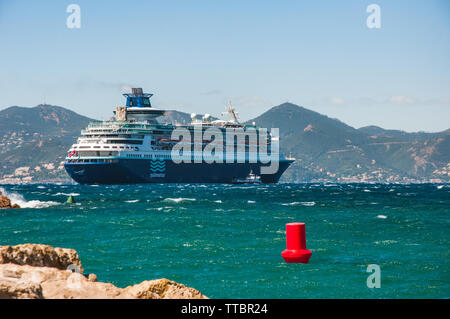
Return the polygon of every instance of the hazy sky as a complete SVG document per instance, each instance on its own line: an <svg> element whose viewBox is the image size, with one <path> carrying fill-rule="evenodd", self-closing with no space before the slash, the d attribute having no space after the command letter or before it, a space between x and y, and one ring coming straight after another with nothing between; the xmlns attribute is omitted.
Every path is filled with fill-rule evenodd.
<svg viewBox="0 0 450 319"><path fill-rule="evenodd" d="M67 107L81 114L100 119L110 118L114 107L124 104L123 92L127 86L137 86L156 95L152 99L154 106L188 112L220 114L230 99L244 121L258 115L273 106L288 101L341 120L355 127L371 125L415 131L438 131L450 128L450 1L415 0L365 1L350 0L310 1L114 1L70 0L40 1L0 0L0 110L13 105L34 106L43 102ZM81 7L81 29L70 29L66 26L67 6L73 2ZM377 3L381 9L381 29L369 29L366 24L368 4Z"/></svg>

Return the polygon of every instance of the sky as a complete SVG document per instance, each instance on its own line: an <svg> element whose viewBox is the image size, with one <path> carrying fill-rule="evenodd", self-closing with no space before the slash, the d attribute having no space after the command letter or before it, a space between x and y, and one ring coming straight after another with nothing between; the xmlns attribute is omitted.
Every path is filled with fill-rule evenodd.
<svg viewBox="0 0 450 319"><path fill-rule="evenodd" d="M138 1L64 0L44 1L0 0L0 110L15 105L31 107L42 103L63 106L83 115L98 119L108 119L116 106L125 105L123 94L131 87L143 87L145 92L153 93L152 103L154 107L201 114L208 113L220 117L230 100L238 112L241 120L248 120L281 103L290 102L340 120L356 128L373 124L388 129L437 132L450 128L450 0L390 0L245 1ZM67 28L67 8L72 3L80 6L80 28ZM371 14L365 11L370 4L378 4L380 9L380 28L368 28L366 21Z"/></svg>

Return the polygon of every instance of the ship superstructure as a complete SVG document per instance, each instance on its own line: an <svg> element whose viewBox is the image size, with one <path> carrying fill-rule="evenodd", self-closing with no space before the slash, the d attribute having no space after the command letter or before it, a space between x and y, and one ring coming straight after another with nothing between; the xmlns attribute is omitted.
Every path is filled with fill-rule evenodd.
<svg viewBox="0 0 450 319"><path fill-rule="evenodd" d="M239 123L236 113L231 105L227 110L231 120L213 120L209 113L202 116L191 114L192 122L189 124L167 124L158 122L157 118L165 114L165 111L152 107L150 100L152 94L143 93L142 88L133 88L131 93L123 94L127 99L125 106L117 107L114 112L115 118L109 121L95 122L91 123L82 132L76 143L69 150L64 165L67 172L77 182L83 184L121 184L144 183L231 183L254 179L255 175L262 183L276 183L283 173L294 160L286 158L278 153L272 146L277 138L253 125L244 125ZM276 160L277 171L264 173L264 168L272 164L264 161L258 144L271 155L272 162ZM230 140L227 134L232 134L234 144L230 153ZM257 140L249 138L249 132L253 133Z"/></svg>

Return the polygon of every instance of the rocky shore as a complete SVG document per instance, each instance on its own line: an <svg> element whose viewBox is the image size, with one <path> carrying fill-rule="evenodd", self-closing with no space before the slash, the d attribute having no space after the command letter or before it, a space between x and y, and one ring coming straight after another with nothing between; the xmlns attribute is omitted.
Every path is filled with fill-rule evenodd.
<svg viewBox="0 0 450 319"><path fill-rule="evenodd" d="M34 299L108 299L112 298L129 299L208 299L197 290L164 278L160 279L144 281L138 284L124 288L119 288L110 283L98 282L95 274L83 274L83 268L77 252L73 249L55 248L51 246L38 244L25 244L14 246L0 246L0 298L5 299L25 298Z"/></svg>
<svg viewBox="0 0 450 319"><path fill-rule="evenodd" d="M11 204L11 203L10 199L6 196L3 195L1 191L0 192L0 208L20 208L20 206L16 204Z"/></svg>

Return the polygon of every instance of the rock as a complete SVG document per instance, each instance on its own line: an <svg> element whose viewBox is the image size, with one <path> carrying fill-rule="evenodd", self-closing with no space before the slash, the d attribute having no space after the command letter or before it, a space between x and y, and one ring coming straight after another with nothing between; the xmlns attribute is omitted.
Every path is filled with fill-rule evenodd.
<svg viewBox="0 0 450 319"><path fill-rule="evenodd" d="M94 274L89 274L88 279L88 281L93 282L97 282L97 276Z"/></svg>
<svg viewBox="0 0 450 319"><path fill-rule="evenodd" d="M0 264L0 295L3 298L29 298L62 299L93 299L100 298L104 299L117 298L134 298L122 289L108 283L91 282L84 276L78 273L51 267L38 267L26 265L8 264ZM31 292L27 294L21 291L27 292L29 289ZM37 291L34 295L30 293L34 291Z"/></svg>
<svg viewBox="0 0 450 319"><path fill-rule="evenodd" d="M9 198L5 196L1 195L0 196L0 208L11 208L11 203Z"/></svg>
<svg viewBox="0 0 450 319"><path fill-rule="evenodd" d="M139 284L125 288L119 288L109 283L92 281L96 276L92 274L87 278L81 274L66 270L62 270L52 267L40 267L25 265L9 264L0 264L0 298L31 298L35 299L39 298L52 299L126 299L208 299L197 290L169 280L165 279L146 281Z"/></svg>
<svg viewBox="0 0 450 319"><path fill-rule="evenodd" d="M43 299L42 291L42 287L38 284L28 281L23 281L12 279L8 279L0 278L0 299Z"/></svg>
<svg viewBox="0 0 450 319"><path fill-rule="evenodd" d="M185 285L174 282L164 278L162 279L146 281L136 285L127 287L125 289L128 293L134 296L139 299L207 299L207 297L202 294L197 290L193 288L186 287Z"/></svg>
<svg viewBox="0 0 450 319"><path fill-rule="evenodd" d="M83 270L78 254L74 249L58 248L53 248L52 246L37 244L22 244L24 245L10 246L0 246L0 264L11 263L21 265L25 265L47 267L54 267L59 269L66 270L71 265L75 265L82 274Z"/></svg>
<svg viewBox="0 0 450 319"><path fill-rule="evenodd" d="M10 199L6 196L2 195L1 191L0 194L0 208L19 208L21 207L17 204L11 204L11 203Z"/></svg>
<svg viewBox="0 0 450 319"><path fill-rule="evenodd" d="M46 245L30 244L13 246L0 246L0 298L59 299L108 299L112 298L129 299L208 299L197 290L164 278L155 280L145 281L139 284L121 289L109 283L98 282L95 274L84 275L73 270L78 268L82 271L81 264L76 251L72 249L56 248Z"/></svg>

